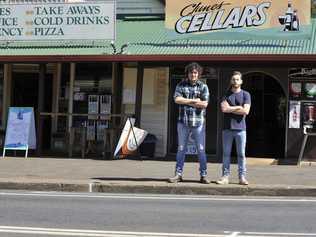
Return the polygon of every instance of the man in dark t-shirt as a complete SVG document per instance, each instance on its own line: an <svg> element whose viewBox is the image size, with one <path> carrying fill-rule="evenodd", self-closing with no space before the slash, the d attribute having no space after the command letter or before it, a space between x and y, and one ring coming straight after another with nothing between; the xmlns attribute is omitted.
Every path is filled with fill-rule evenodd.
<svg viewBox="0 0 316 237"><path fill-rule="evenodd" d="M225 95L221 103L221 109L224 114L224 121L222 134L223 142L223 154L222 177L215 182L218 184L229 184L230 167L231 157L231 152L233 140L235 140L238 160L238 166L239 184L244 185L248 185L248 182L246 178L246 159L245 155L246 141L246 124L245 119L248 114L250 110L251 102L251 98L250 93L246 91L241 89L242 81L242 74L236 70L233 74L230 82L231 86Z"/></svg>

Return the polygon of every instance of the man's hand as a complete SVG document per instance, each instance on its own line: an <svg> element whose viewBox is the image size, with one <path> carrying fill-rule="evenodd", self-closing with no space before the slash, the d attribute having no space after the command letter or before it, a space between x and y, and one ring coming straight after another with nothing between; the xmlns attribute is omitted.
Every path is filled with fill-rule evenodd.
<svg viewBox="0 0 316 237"><path fill-rule="evenodd" d="M240 107L242 108L238 110L231 113L233 113L239 115L248 115L250 110L250 104L244 104L244 106Z"/></svg>
<svg viewBox="0 0 316 237"><path fill-rule="evenodd" d="M193 102L192 106L196 108L204 109L208 106L208 102L207 101L203 101L198 98L199 99L193 99Z"/></svg>
<svg viewBox="0 0 316 237"><path fill-rule="evenodd" d="M221 103L221 111L224 113L231 113L239 115L248 115L250 109L250 105L248 104L243 105L245 106L230 106L228 102L226 100Z"/></svg>
<svg viewBox="0 0 316 237"><path fill-rule="evenodd" d="M221 105L221 111L224 113L233 113L239 110L242 110L243 107L241 106L230 106L228 102L226 100L222 102Z"/></svg>
<svg viewBox="0 0 316 237"><path fill-rule="evenodd" d="M203 109L207 107L208 103L207 101L202 101L198 98L194 99L187 99L179 96L175 98L175 103L180 104L191 106L197 108L201 108Z"/></svg>

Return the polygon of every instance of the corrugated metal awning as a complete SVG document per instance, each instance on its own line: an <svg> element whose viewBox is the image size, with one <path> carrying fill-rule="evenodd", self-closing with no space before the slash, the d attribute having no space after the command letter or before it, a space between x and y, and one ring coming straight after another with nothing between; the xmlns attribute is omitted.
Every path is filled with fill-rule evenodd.
<svg viewBox="0 0 316 237"><path fill-rule="evenodd" d="M0 61L36 60L45 61L56 61L60 60L65 61L87 60L112 61L136 61L181 60L187 60L190 58L199 58L202 60L215 60L239 57L243 60L248 58L259 59L267 59L273 57L281 59L284 58L294 57L298 60L312 60L316 59L315 34L316 20L313 18L313 33L311 39L285 40L265 40L259 39L237 40L232 39L222 40L201 39L192 37L185 39L171 40L166 31L162 20L122 21L117 21L117 40L111 44L111 41L67 41L45 42L2 42L0 45Z"/></svg>

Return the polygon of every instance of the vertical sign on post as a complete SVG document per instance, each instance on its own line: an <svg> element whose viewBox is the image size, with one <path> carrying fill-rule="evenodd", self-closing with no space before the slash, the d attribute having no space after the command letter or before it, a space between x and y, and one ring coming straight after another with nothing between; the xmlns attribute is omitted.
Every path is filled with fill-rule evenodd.
<svg viewBox="0 0 316 237"><path fill-rule="evenodd" d="M5 150L25 150L25 158L28 154L28 149L36 149L36 138L34 114L34 111L32 107L10 107L9 112L6 132L5 141L3 152L3 158L5 155Z"/></svg>

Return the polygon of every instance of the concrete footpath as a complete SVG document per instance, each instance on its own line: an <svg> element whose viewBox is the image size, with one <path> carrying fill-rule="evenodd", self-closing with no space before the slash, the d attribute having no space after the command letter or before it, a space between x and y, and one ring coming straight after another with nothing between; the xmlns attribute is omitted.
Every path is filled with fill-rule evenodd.
<svg viewBox="0 0 316 237"><path fill-rule="evenodd" d="M304 162L300 167L289 165L274 165L268 160L248 159L248 174L249 186L242 186L238 184L236 165L232 165L232 171L231 184L227 185L219 185L212 183L207 185L199 183L198 165L197 162L188 162L185 164L184 177L184 182L176 184L168 184L166 179L174 174L175 161L169 161L111 160L40 158L5 157L7 158L0 158L0 189L7 190L58 191L85 192L130 193L175 194L227 195L276 196L312 196L316 197L316 165L313 163L308 163ZM220 177L221 164L208 163L208 178L213 181Z"/></svg>

